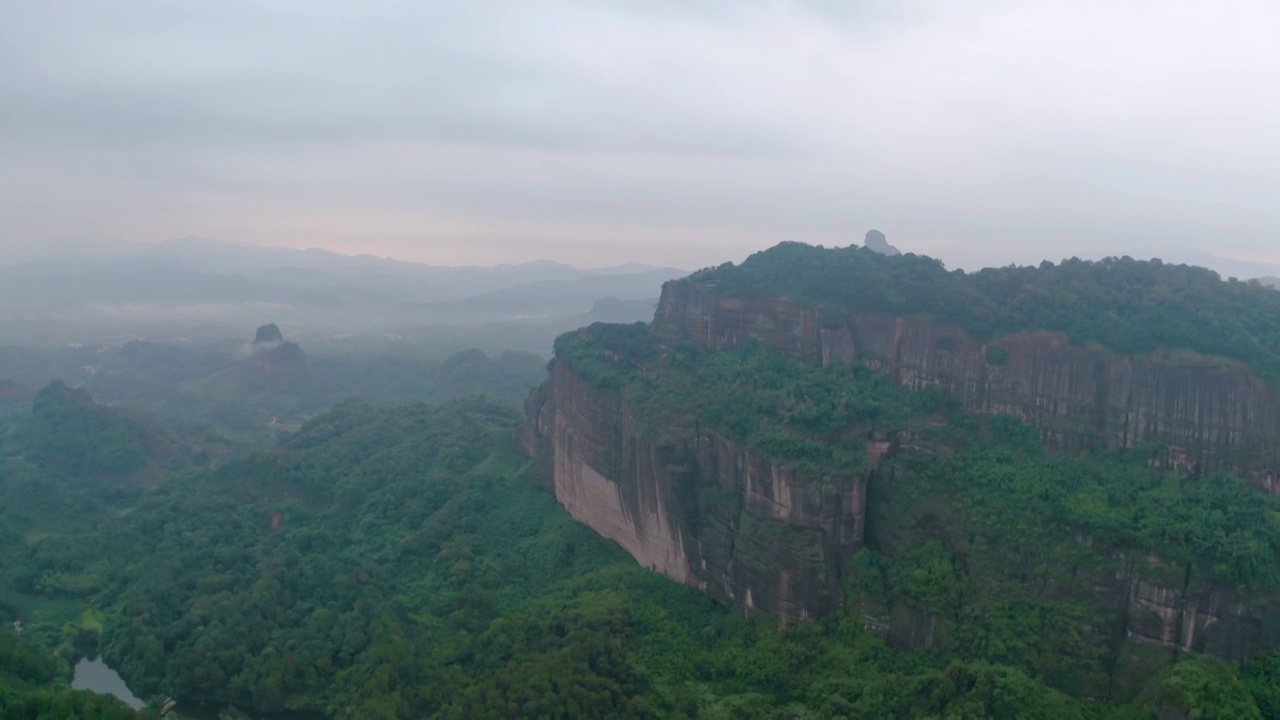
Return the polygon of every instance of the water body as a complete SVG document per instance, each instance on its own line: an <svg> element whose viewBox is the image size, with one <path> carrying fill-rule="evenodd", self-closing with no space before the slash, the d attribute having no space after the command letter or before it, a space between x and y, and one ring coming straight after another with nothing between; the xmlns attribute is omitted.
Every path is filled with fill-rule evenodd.
<svg viewBox="0 0 1280 720"><path fill-rule="evenodd" d="M133 694L119 674L108 666L99 658L89 659L83 658L75 665L72 688L112 695L136 710L144 707L145 703ZM175 711L186 717L198 720L218 720L220 713L218 708L194 706L179 704ZM242 713L251 720L326 720L323 716L305 713L285 713L277 715L263 716Z"/></svg>
<svg viewBox="0 0 1280 720"><path fill-rule="evenodd" d="M86 690L114 696L133 708L139 709L146 705L130 691L122 678L99 658L90 659L84 658L75 665L72 687L79 690Z"/></svg>

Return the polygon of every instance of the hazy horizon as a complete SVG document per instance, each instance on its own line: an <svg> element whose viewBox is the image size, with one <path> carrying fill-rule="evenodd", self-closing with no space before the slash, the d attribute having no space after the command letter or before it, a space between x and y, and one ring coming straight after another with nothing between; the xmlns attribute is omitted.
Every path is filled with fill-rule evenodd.
<svg viewBox="0 0 1280 720"><path fill-rule="evenodd" d="M59 0L0 7L0 254L6 264L113 236L149 244L188 234L252 245L326 249L443 265L489 265L551 259L589 268L634 262L692 268L738 259L787 239L830 246L859 243L867 228L881 228L895 245L965 268L1126 253L1146 257L1200 251L1246 263L1280 263L1280 209L1272 201L1280 187L1280 98L1267 91L1280 73L1280 7L1262 2L1127 4L986 0L961 6L929 0L844 5L814 1L741 3L497 2L274 4L240 0L193 8L145 0L109 4Z"/></svg>
<svg viewBox="0 0 1280 720"><path fill-rule="evenodd" d="M369 252L357 253L317 246L299 247L271 244L252 244L219 238L209 238L188 235L151 242L128 241L115 238L41 246L28 252L0 256L0 269L68 257L76 257L95 262L112 262L138 256L171 243L193 240L250 249L304 253L317 251L334 253L350 257L423 264L441 268L494 268L504 266L525 266L540 263L555 263L589 271L596 271L629 267L673 268L690 272L728 262L740 263L746 256L777 244L773 243L698 266L681 265L659 259L621 258L609 263L580 262L571 257L542 256L516 260L501 258L472 262L438 263L407 257ZM1145 252L1121 249L1089 252L1064 252L1057 255L1013 257L1006 261L962 266L945 257L930 256L943 261L947 267L971 272L987 267L997 267L1010 264L1035 265L1045 260L1056 263L1074 257L1090 260L1127 255L1142 260L1158 258L1171 263L1203 266L1216 271L1223 277L1251 278L1280 275L1280 263L1216 254L1205 248ZM902 252L930 255L915 248L898 246ZM829 246L863 245L861 241Z"/></svg>
<svg viewBox="0 0 1280 720"><path fill-rule="evenodd" d="M342 249L317 246L291 246L268 243L258 244L220 238L186 235L169 237L155 242L143 242L113 238L105 238L82 241L71 240L32 248L25 252L18 252L0 258L0 267L8 267L52 260L65 257L75 257L92 261L110 262L137 256L173 243L192 241L267 251L281 251L302 253L317 252L333 253L349 257L422 264L445 268L520 266L541 263L554 263L568 265L584 270L599 270L630 266L667 267L692 270L697 268L683 268L667 263L623 259L617 262L576 264L569 259L552 257L533 257L527 260L508 261L500 259L489 262L433 263L406 257L379 254L375 252L350 252Z"/></svg>

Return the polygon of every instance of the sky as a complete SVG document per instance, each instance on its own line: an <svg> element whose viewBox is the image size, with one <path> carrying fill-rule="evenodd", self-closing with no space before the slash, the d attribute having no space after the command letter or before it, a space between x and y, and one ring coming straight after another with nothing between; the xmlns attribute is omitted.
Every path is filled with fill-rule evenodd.
<svg viewBox="0 0 1280 720"><path fill-rule="evenodd" d="M0 3L0 255L12 260L117 239L146 244L189 234L251 244L323 248L444 264L520 262L544 257L585 265L638 261L692 268L733 260L786 239L838 246L858 243L873 226L897 246L965 268L1100 254L1153 256L1196 249L1246 261L1280 262L1280 4L1267 0L997 0L937 1L485 0L217 0L45 0Z"/></svg>

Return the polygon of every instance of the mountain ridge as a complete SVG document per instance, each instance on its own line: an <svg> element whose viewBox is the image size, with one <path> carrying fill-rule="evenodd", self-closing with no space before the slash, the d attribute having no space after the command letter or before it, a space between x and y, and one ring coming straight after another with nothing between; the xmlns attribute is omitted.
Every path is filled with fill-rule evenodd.
<svg viewBox="0 0 1280 720"><path fill-rule="evenodd" d="M521 349L548 348L555 333L537 325L588 313L596 300L610 296L633 299L658 297L662 281L687 274L683 270L632 264L589 270L550 260L492 266L436 266L368 256L352 256L316 249L260 248L188 237L131 254L95 260L72 256L0 268L0 333L24 341L60 338L75 342L120 340L122 336L190 333L193 327L220 324L230 330L268 314L311 332L438 336L432 327L447 326L469 330L474 337L490 343L504 333L482 326L497 322L519 323L520 338L545 338L522 344Z"/></svg>

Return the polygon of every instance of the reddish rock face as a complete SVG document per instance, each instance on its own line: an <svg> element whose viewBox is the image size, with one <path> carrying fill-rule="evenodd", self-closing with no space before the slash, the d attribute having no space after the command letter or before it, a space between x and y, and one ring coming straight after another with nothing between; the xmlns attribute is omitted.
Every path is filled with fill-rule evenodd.
<svg viewBox="0 0 1280 720"><path fill-rule="evenodd" d="M842 603L839 579L841 564L862 547L867 475L807 476L769 463L711 428L672 433L658 441L639 430L628 407L615 392L593 388L577 377L562 360L555 361L546 393L532 398L527 408L535 431L522 434L521 447L534 455L539 436L547 440L553 492L573 517L625 548L641 565L705 591L721 601L790 618L821 616ZM889 453L890 441L868 443L868 461L873 468Z"/></svg>
<svg viewBox="0 0 1280 720"><path fill-rule="evenodd" d="M844 604L841 571L866 541L869 479L890 476L872 510L900 501L884 490L910 479L896 476L894 457L908 438L879 438L867 444L868 472L841 476L807 476L770 464L711 428L665 428L660 437L639 427L620 394L585 383L558 359L549 382L525 405L530 419L518 440L522 450L543 462L549 488L574 517L625 548L639 563L745 611L771 612L784 620L821 616ZM1232 470L1276 491L1280 428L1280 397L1238 362L1172 353L1135 357L1072 344L1061 333L1021 333L984 344L973 341L955 327L919 318L804 307L786 298L716 298L709 288L677 280L666 285L655 318L655 331L671 343L690 339L715 348L753 339L792 360L845 365L860 362L911 388L942 386L973 412L1014 414L1036 428L1050 449L1071 452L1094 446L1129 447L1156 442L1165 448L1163 463L1205 473ZM1155 572L1121 553L1099 550L1095 563L1072 568L1073 586L1038 589L1046 602L1068 595L1100 610L1105 618L1096 638L1119 658L1111 673L1120 673L1143 646L1243 659L1256 650L1280 644L1280 634L1265 620L1280 612L1280 598L1210 583L1187 572ZM933 647L945 636L944 619L909 606L863 619L893 644L911 648ZM1009 557L992 560L1016 566L1057 560ZM872 538L878 550L893 555L892 538Z"/></svg>
<svg viewBox="0 0 1280 720"><path fill-rule="evenodd" d="M704 345L719 347L754 338L784 357L799 360L821 360L824 364L861 362L914 389L938 385L953 394L972 412L1013 414L1037 429L1051 451L1077 451L1091 446L1132 447L1155 442L1166 449L1165 464L1189 467L1198 474L1233 471L1275 492L1280 486L1280 396L1239 362L1175 351L1139 356L1119 355L1098 347L1073 345L1062 333L1024 332L983 343L972 341L959 328L922 318L806 307L786 298L717 298L710 288L682 280L665 285L654 323L660 333L671 339L690 338Z"/></svg>

